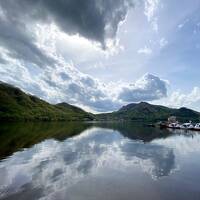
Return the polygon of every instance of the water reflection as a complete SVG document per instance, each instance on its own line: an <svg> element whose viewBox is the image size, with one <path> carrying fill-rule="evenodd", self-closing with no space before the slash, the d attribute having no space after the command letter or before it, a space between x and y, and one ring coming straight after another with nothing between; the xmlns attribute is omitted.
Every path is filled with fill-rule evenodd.
<svg viewBox="0 0 200 200"><path fill-rule="evenodd" d="M59 141L62 141L69 137L79 134L83 131L91 126L90 124L84 123L78 123L72 122L74 123L10 123L4 124L0 126L0 159L4 158L12 154L12 153L24 148L28 148L35 144L36 144L44 140L52 138Z"/></svg>
<svg viewBox="0 0 200 200"><path fill-rule="evenodd" d="M132 160L135 158L139 159L142 168L147 172L155 179L165 176L167 176L171 173L174 168L175 170L175 158L174 154L173 149L167 148L159 145L151 144L134 143L130 142L132 143L128 143L123 146L122 145L122 150L128 160Z"/></svg>
<svg viewBox="0 0 200 200"><path fill-rule="evenodd" d="M177 168L176 159L174 146L164 145L164 141L172 139L170 131L153 130L141 127L137 127L132 125L101 124L93 125L89 124L51 125L47 124L45 129L43 125L39 126L30 125L31 128L23 131L19 128L13 128L13 132L5 135L0 136L4 138L10 134L11 138L7 138L6 143L13 150L5 151L10 155L12 151L17 150L21 147L26 149L16 152L0 162L0 198L15 199L66 199L68 190L78 183L90 177L97 177L104 173L109 175L109 171L116 171L120 174L125 174L140 169L140 173L148 174L154 180L159 180L160 178L169 176ZM25 134L28 130L28 137L25 141ZM2 155L6 155L4 150ZM5 130L8 130L8 126Z"/></svg>

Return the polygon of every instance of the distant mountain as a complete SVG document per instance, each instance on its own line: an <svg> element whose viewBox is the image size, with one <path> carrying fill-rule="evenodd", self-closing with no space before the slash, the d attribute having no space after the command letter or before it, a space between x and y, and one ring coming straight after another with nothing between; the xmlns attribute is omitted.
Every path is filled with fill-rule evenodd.
<svg viewBox="0 0 200 200"><path fill-rule="evenodd" d="M193 110L186 108L175 109L166 107L165 106L155 105L150 104L145 102L140 102L142 103L133 103L122 107L122 108L115 112L104 114L100 114L96 117L100 120L118 120L139 121L147 121L151 122L160 121L164 121L168 119L168 117L172 116L176 116L179 121L183 121L184 122L190 120L195 121L199 121L200 119L200 113L197 112Z"/></svg>
<svg viewBox="0 0 200 200"><path fill-rule="evenodd" d="M53 105L38 98L29 94L27 94L20 89L6 83L0 82L0 121L32 121L36 120L41 121L81 121L92 120L111 121L115 120L134 121L143 121L148 122L165 121L170 116L176 116L179 121L184 122L191 120L195 122L200 120L200 113L190 109L186 108L174 109L163 106L157 105L153 105L145 102L128 104L117 111L111 113L107 113L99 114L95 115L87 112L77 107L63 102L55 105Z"/></svg>
<svg viewBox="0 0 200 200"><path fill-rule="evenodd" d="M11 121L29 120L50 121L58 121L62 120L67 121L72 121L93 120L94 117L93 114L88 113L83 110L79 108L66 103L62 103L55 105L50 104L34 96L27 94L19 89L8 84L0 82L0 120Z"/></svg>

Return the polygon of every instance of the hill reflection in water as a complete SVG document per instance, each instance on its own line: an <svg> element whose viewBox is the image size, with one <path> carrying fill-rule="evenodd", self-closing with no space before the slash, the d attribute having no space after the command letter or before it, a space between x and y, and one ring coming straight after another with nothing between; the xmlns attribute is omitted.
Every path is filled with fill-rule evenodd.
<svg viewBox="0 0 200 200"><path fill-rule="evenodd" d="M106 195L101 194L99 198L97 194L102 186L101 184L102 178L105 185L101 190L109 189L112 194L109 199L118 199L117 195L115 196L115 187L112 187L112 183L123 186L120 190L122 194L131 186L137 189L138 195L143 195L140 186L141 184L146 187L155 184L159 187L156 183L175 176L183 163L185 155L189 152L188 146L192 145L197 147L193 152L198 153L200 150L197 146L200 144L200 138L198 134L187 134L175 133L165 130L144 127L139 125L131 124L110 124L112 123L102 124L72 123L65 124L63 123L46 123L36 124L32 124L23 124L7 125L1 126L0 145L1 158L5 158L0 161L0 198L17 199L72 199L73 194L78 199L94 199L87 195L82 190L87 186L86 192L92 182L93 190L88 193L95 195L95 199L106 199ZM187 146L183 155L177 145L181 144L183 149ZM131 193L135 190L127 190ZM79 197L80 194L85 194L84 196ZM111 183L111 186L106 184ZM81 191L77 192L77 189Z"/></svg>

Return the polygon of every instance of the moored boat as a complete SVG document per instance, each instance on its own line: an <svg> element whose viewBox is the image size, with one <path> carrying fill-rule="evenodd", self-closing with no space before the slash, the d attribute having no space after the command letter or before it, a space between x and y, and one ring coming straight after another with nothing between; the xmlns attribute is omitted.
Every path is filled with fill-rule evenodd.
<svg viewBox="0 0 200 200"><path fill-rule="evenodd" d="M192 130L194 129L194 125L190 122L189 123L185 123L180 126L181 129Z"/></svg>
<svg viewBox="0 0 200 200"><path fill-rule="evenodd" d="M200 131L200 123L197 123L194 128L194 130L196 130Z"/></svg>
<svg viewBox="0 0 200 200"><path fill-rule="evenodd" d="M180 124L176 122L177 123L170 123L168 126L168 128L176 129L180 129L181 124L180 126Z"/></svg>

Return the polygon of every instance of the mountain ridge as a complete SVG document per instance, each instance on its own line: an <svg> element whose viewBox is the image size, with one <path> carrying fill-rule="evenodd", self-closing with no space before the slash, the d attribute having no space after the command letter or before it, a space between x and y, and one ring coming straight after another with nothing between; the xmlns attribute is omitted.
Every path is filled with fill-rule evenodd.
<svg viewBox="0 0 200 200"><path fill-rule="evenodd" d="M159 105L155 105L145 102L142 102L138 103L132 103L124 106L117 111L111 113L105 114L99 114L98 116L99 120L106 120L104 121L110 120L141 121L147 121L152 122L161 121L165 121L171 116L176 116L179 121L183 122L191 120L196 122L200 120L200 113L191 109L183 107L178 109L176 108L170 108L165 106Z"/></svg>
<svg viewBox="0 0 200 200"><path fill-rule="evenodd" d="M6 83L0 81L0 121L60 121L89 121L93 120L102 121L122 121L120 120L129 121L149 121L153 122L158 121L165 121L170 116L177 116L178 121L186 121L190 120L195 121L200 121L200 113L191 109L184 107L177 109L159 105L155 105L145 102L126 104L128 105L123 106L117 111L112 112L108 113L95 114L89 113L78 107L64 102L56 104L51 104L35 96L28 94L24 92L20 89L16 87Z"/></svg>
<svg viewBox="0 0 200 200"><path fill-rule="evenodd" d="M93 114L87 112L75 106L66 103L62 103L54 105L47 102L35 96L28 94L24 92L20 89L11 85L6 83L0 82L0 120L3 121L78 121L93 120L94 118Z"/></svg>

